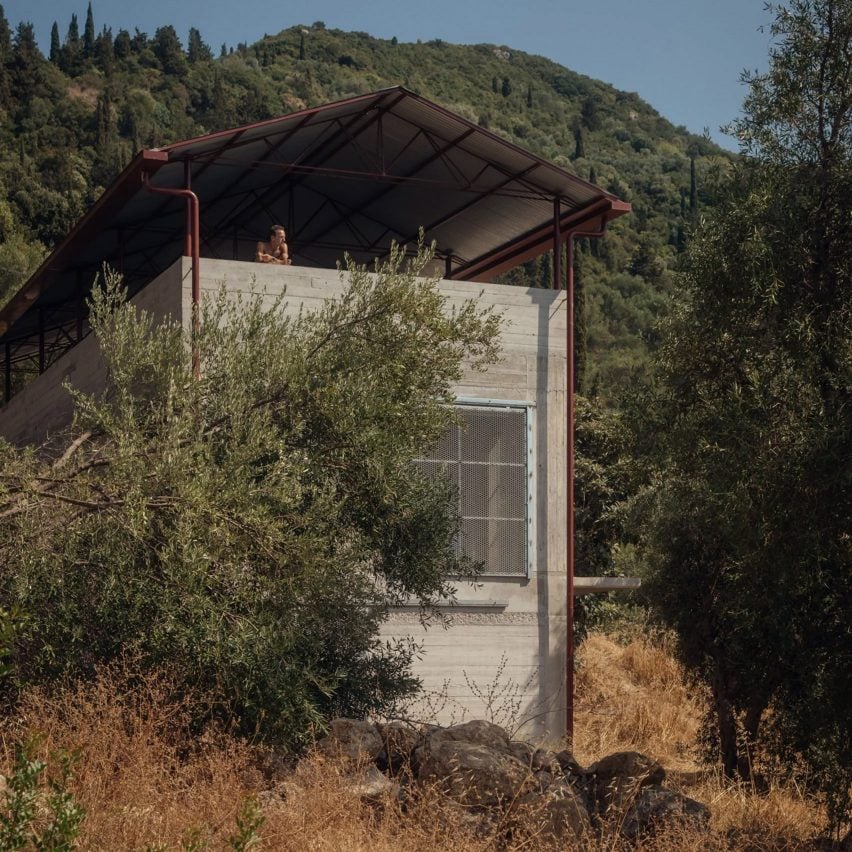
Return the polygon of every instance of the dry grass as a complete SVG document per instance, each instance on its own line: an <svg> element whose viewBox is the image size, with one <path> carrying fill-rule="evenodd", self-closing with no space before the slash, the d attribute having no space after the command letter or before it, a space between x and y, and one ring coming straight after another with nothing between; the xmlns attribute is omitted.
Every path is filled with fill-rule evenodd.
<svg viewBox="0 0 852 852"><path fill-rule="evenodd" d="M13 743L39 732L41 753L78 752L71 789L86 811L79 848L95 850L230 849L238 815L249 797L258 796L264 809L258 849L298 852L485 852L489 850L547 850L550 846L532 818L514 815L514 834L508 844L497 844L496 837L505 836L505 822L477 835L469 815L432 789L401 806L394 797L379 805L365 804L347 783L346 769L317 755L291 771L281 766L271 778L262 751L216 728L197 735L189 726L191 706L176 698L167 677L139 676L126 666L106 672L97 682L68 689L55 698L38 691L29 692L17 715L0 727L0 771L8 774L13 758ZM584 643L578 680L577 756L584 764L617 750L637 749L657 758L672 771L670 784L710 806L713 814L712 833L672 832L635 847L646 852L674 852L678 850L804 850L818 831L823 813L795 787L774 787L764 794L734 785L691 762L702 699L687 687L664 642L639 637L626 644L596 634ZM589 842L584 852L625 849L614 823Z"/></svg>
<svg viewBox="0 0 852 852"><path fill-rule="evenodd" d="M227 837L234 832L236 815L261 778L253 767L253 755L245 743L212 728L196 738L189 728L190 708L186 701L176 700L167 677L136 676L126 666L107 671L94 683L70 688L55 698L35 689L26 696L17 718L4 729L0 770L7 774L13 759L13 740L25 741L34 735L39 736L38 753L44 760L60 751L76 755L72 788L86 815L79 841L82 848L96 850L154 848L164 844L172 849L196 836L216 848L224 848Z"/></svg>
<svg viewBox="0 0 852 852"><path fill-rule="evenodd" d="M679 771L697 770L693 751L703 711L703 696L688 686L681 668L671 653L664 638L638 637L623 645L607 635L591 634L578 652L579 669L576 678L576 710L574 754L581 763L589 763L606 754L621 750L637 750L652 756L669 769Z"/></svg>
<svg viewBox="0 0 852 852"><path fill-rule="evenodd" d="M579 670L576 679L575 757L582 763L590 763L604 755L623 750L638 750L658 760L668 771L667 785L711 807L713 832L711 836L678 832L654 840L654 850L713 850L717 849L798 850L813 848L812 841L825 823L825 811L794 784L771 784L767 792L729 782L717 769L708 768L698 762L697 737L708 696L690 686L665 636L637 636L624 643L609 635L591 634L578 652Z"/></svg>

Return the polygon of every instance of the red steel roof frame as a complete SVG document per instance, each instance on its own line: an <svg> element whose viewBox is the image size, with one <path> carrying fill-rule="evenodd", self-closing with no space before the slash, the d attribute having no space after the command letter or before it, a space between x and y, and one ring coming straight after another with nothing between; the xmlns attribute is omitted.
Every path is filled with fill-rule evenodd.
<svg viewBox="0 0 852 852"><path fill-rule="evenodd" d="M609 221L631 210L629 204L437 104L398 86L140 152L0 312L0 340L19 340L34 333L33 306L51 307L78 298L104 260L143 282L181 254L185 216L179 203L146 194L142 174L162 186L186 186L189 179L202 202L201 243L214 252L233 239L234 251L258 237L259 223L281 215L281 196L288 193L291 212L297 191L305 190L295 203L314 209L301 235L298 220L287 222L298 263L333 266L327 259L340 257L345 247L360 260L383 255L391 238L403 243L415 237L417 225L425 225L453 279L484 280L553 248L555 199L560 204L560 238L581 230L602 230ZM375 170L361 168L365 155L375 159ZM362 239L353 249L342 237ZM327 239L312 242L311 230ZM237 222L244 211L251 225Z"/></svg>

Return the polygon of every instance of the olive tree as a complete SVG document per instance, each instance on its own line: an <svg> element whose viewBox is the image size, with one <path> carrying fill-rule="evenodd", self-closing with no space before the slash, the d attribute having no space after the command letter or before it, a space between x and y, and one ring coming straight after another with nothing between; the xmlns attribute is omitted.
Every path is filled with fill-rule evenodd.
<svg viewBox="0 0 852 852"><path fill-rule="evenodd" d="M848 696L852 693L848 606L852 596L852 465L852 243L849 230L852 208L852 0L795 0L776 9L769 71L745 78L750 87L742 118L732 126L742 142L742 156L721 186L721 202L698 228L686 256L680 298L665 327L657 359L657 388L641 429L654 436L656 472L640 500L638 517L649 563L648 598L664 620L677 630L684 659L711 688L721 753L727 773L749 775L752 746L770 718L774 736L768 746L778 755L807 760L820 783L833 793L834 817L848 819L851 752Z"/></svg>
<svg viewBox="0 0 852 852"><path fill-rule="evenodd" d="M409 668L414 647L380 641L378 631L390 604L417 600L425 612L454 592L447 578L466 573L452 551L457 522L448 512L447 486L428 480L411 464L421 447L437 438L453 416L453 390L465 362L480 367L496 357L499 318L472 301L449 311L434 281L416 277L426 252L409 265L397 249L375 275L351 265L344 293L313 312L289 312L282 301L266 307L260 297L235 302L225 291L205 305L195 340L176 324L160 323L126 303L120 286L111 275L91 298L91 325L107 364L109 381L101 394L74 393L76 413L72 430L51 454L3 446L0 488L0 605L14 617L6 691L67 676L89 677L97 665L129 652L145 667L168 667L187 688L212 695L211 712L237 720L243 729L293 744L330 715L386 711L418 685ZM201 376L193 379L192 348L200 355Z"/></svg>

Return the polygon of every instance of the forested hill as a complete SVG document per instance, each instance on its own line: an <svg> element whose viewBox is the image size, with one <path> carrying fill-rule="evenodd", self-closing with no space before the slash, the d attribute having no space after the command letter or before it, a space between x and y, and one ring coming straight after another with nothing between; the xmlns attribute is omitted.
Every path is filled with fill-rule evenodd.
<svg viewBox="0 0 852 852"><path fill-rule="evenodd" d="M438 40L408 44L325 28L321 22L263 36L256 44L211 49L194 28L184 44L169 24L152 34L112 30L95 19L90 5L81 25L76 16L53 26L48 57L40 53L31 24L10 25L0 9L0 238L0 301L15 291L48 250L60 240L137 150L401 83L633 203L633 215L617 220L606 240L579 246L578 273L583 289L589 360L583 385L608 393L645 362L647 340L656 317L665 309L670 278L692 222L712 199L707 196L708 176L731 156L704 138L675 127L637 96L575 73L547 59L492 45L455 46ZM549 261L545 258L507 276L511 282L549 286Z"/></svg>

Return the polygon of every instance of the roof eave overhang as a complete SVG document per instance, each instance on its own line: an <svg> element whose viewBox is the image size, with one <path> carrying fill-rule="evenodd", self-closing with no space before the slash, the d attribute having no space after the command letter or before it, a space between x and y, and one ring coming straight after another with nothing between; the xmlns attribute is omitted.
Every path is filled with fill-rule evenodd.
<svg viewBox="0 0 852 852"><path fill-rule="evenodd" d="M169 153L159 150L141 150L72 229L65 238L48 256L19 291L0 311L0 336L4 335L27 311L50 285L54 273L64 268L65 259L73 254L74 247L90 230L99 228L104 218L112 212L117 212L131 195L138 190L142 180L142 174L154 172L169 161Z"/></svg>
<svg viewBox="0 0 852 852"><path fill-rule="evenodd" d="M532 231L496 250L456 268L453 272L452 279L479 282L487 282L497 275L535 258L554 247L554 224L548 224ZM632 207L629 203L610 197L604 197L579 210L564 214L559 221L558 241L562 243L570 236L602 236L611 220L631 212Z"/></svg>

